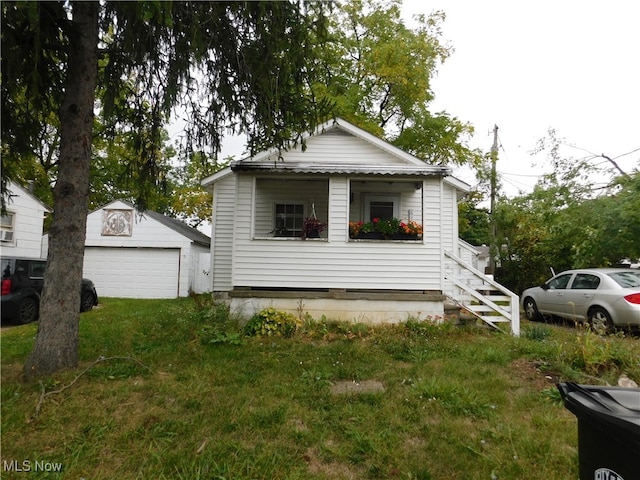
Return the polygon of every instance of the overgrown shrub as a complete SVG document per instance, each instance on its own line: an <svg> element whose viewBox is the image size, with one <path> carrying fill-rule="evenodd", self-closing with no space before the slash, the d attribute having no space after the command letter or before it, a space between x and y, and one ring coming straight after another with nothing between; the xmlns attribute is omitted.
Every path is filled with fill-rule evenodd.
<svg viewBox="0 0 640 480"><path fill-rule="evenodd" d="M192 319L198 326L198 336L202 344L225 344L238 345L242 344L242 339L241 330L238 318L231 314L229 306L226 303L211 301L205 302L196 302L196 308L192 314Z"/></svg>
<svg viewBox="0 0 640 480"><path fill-rule="evenodd" d="M302 322L292 314L271 308L267 308L254 315L247 323L244 328L245 335L250 336L267 336L290 337L294 334Z"/></svg>
<svg viewBox="0 0 640 480"><path fill-rule="evenodd" d="M569 344L563 345L560 356L560 360L579 370L591 375L601 375L608 371L615 373L624 372L635 373L639 369L637 360L628 349L624 348L620 342L616 341L615 337L604 337L587 329L576 334L576 340L574 345Z"/></svg>

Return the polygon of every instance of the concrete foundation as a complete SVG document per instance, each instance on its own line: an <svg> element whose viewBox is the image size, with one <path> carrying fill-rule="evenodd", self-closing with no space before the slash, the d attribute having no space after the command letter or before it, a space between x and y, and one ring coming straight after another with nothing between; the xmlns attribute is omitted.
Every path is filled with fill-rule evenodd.
<svg viewBox="0 0 640 480"><path fill-rule="evenodd" d="M309 315L315 319L325 318L335 320L376 324L385 323L398 323L411 319L438 321L444 319L444 305L445 297L441 292L423 291L351 291L339 290L319 291L235 289L225 295L232 311L248 318L265 308L273 308L291 313L299 317Z"/></svg>

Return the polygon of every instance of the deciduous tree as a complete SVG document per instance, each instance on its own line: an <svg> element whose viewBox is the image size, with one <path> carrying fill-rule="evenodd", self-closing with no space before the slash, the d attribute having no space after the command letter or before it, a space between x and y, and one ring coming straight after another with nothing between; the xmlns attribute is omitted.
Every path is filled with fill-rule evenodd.
<svg viewBox="0 0 640 480"><path fill-rule="evenodd" d="M401 0L351 0L339 4L329 23L330 37L327 41L317 43L319 61L316 67L319 77L313 87L318 97L325 98L334 103L336 114L430 163L447 164L475 164L481 161L480 153L469 148L467 143L473 131L471 126L444 112L432 112L434 94L431 83L439 65L448 58L453 50L442 42L440 27L445 17L442 12L435 12L429 16L421 15L415 17L415 26L407 26L401 15Z"/></svg>

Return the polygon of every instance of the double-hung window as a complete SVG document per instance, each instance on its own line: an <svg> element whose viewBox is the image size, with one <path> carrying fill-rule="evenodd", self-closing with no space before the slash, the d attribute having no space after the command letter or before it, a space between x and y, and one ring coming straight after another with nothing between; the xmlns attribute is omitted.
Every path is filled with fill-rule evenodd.
<svg viewBox="0 0 640 480"><path fill-rule="evenodd" d="M298 203L275 203L274 233L276 237L301 237L304 217L304 204Z"/></svg>

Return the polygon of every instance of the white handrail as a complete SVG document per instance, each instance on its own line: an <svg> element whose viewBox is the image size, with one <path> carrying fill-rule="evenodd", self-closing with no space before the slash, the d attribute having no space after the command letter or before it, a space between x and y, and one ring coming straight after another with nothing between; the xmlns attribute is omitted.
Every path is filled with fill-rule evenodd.
<svg viewBox="0 0 640 480"><path fill-rule="evenodd" d="M445 276L456 283L459 287L472 294L472 296L491 308L495 311L509 320L511 325L512 334L516 336L520 335L520 320L519 297L511 291L491 278L487 276L455 255L451 252L445 250L444 255L472 274L483 282L490 285L502 293L510 298L510 311L508 312L503 308L480 294L469 286L453 275L445 272Z"/></svg>

